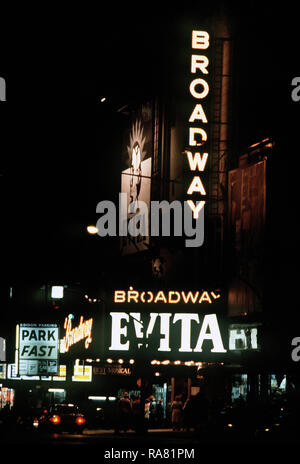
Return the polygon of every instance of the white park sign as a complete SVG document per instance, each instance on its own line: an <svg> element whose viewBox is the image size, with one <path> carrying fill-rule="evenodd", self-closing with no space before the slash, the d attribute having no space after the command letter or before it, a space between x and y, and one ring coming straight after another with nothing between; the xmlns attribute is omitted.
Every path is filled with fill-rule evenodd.
<svg viewBox="0 0 300 464"><path fill-rule="evenodd" d="M57 374L58 368L59 342L59 327L55 324L21 324L17 326L16 348L18 359L18 371L19 375L40 375Z"/></svg>

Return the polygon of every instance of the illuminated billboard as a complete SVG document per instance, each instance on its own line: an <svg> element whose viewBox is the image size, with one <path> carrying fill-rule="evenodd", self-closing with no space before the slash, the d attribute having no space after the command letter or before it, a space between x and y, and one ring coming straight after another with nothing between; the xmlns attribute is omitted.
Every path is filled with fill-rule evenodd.
<svg viewBox="0 0 300 464"><path fill-rule="evenodd" d="M113 304L105 322L105 336L106 354L112 357L116 354L122 352L124 356L136 356L140 355L146 358L177 359L193 359L198 361L221 360L228 350L228 332L225 328L225 323L220 310L222 306L222 298L219 290L204 289L196 291L188 291L172 290L166 291L134 290L130 287L128 291L116 290L113 297Z"/></svg>
<svg viewBox="0 0 300 464"><path fill-rule="evenodd" d="M130 125L125 134L123 153L123 167L121 177L121 193L126 194L127 198L121 206L120 217L125 218L124 220L128 222L134 218L137 222L137 229L139 223L143 221L142 213L141 215L139 204L144 202L150 212L151 188L152 160L152 103L143 104L137 111L132 112ZM124 255L134 253L148 249L149 236L142 233L136 236L129 234L121 236L120 243L121 251ZM121 229L127 230L128 223L126 224L120 224Z"/></svg>
<svg viewBox="0 0 300 464"><path fill-rule="evenodd" d="M197 219L206 202L206 190L200 175L205 169L209 155L208 151L208 127L207 129L208 120L206 107L208 94L210 90L208 81L209 69L209 60L205 52L210 48L210 37L207 31L199 30L193 30L191 36L190 63L190 74L189 95L191 99L188 123L188 144L184 153L187 155L189 170L194 174L187 190L187 194L188 198L187 202L193 213L193 217Z"/></svg>
<svg viewBox="0 0 300 464"><path fill-rule="evenodd" d="M246 324L229 324L229 350L234 351L255 350L260 351L261 348L259 335L259 327L262 324L254 323L250 323Z"/></svg>
<svg viewBox="0 0 300 464"><path fill-rule="evenodd" d="M77 382L91 382L92 380L92 366L76 365L74 367L74 373L72 377L72 381Z"/></svg>
<svg viewBox="0 0 300 464"><path fill-rule="evenodd" d="M84 340L84 345L85 349L88 349L92 341L93 318L85 319L81 315L80 320L78 325L74 327L73 324L73 317L66 317L64 323L64 335L61 341L60 350L61 353L67 353L72 346Z"/></svg>
<svg viewBox="0 0 300 464"><path fill-rule="evenodd" d="M148 324L141 317L141 313L137 312L111 312L111 343L109 349L111 351L131 351L131 346L138 342L144 340L145 347L152 343L152 352L175 352L177 356L180 353L202 353L205 342L209 341L207 348L211 353L224 353L227 351L224 347L217 316L216 314L200 315L196 313L150 313ZM129 324L133 324L135 335L133 339L129 337ZM155 328L158 336L157 338L153 335Z"/></svg>
<svg viewBox="0 0 300 464"><path fill-rule="evenodd" d="M16 357L17 371L18 375L33 376L37 376L54 375L58 373L59 341L59 329L57 324L47 324L23 323L16 326Z"/></svg>

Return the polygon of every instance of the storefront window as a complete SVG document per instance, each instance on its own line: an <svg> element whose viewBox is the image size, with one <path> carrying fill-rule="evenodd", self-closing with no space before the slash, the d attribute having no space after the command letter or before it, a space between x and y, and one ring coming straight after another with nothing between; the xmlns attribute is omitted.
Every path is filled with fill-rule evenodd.
<svg viewBox="0 0 300 464"><path fill-rule="evenodd" d="M0 379L5 379L6 377L6 364L0 364Z"/></svg>
<svg viewBox="0 0 300 464"><path fill-rule="evenodd" d="M4 408L7 404L8 406L9 404L10 408L13 407L14 403L15 390L13 389L8 388L4 387L0 387L0 409Z"/></svg>
<svg viewBox="0 0 300 464"><path fill-rule="evenodd" d="M271 395L277 397L279 397L286 393L286 375L279 375L271 374L270 377L270 385Z"/></svg>
<svg viewBox="0 0 300 464"><path fill-rule="evenodd" d="M234 402L240 399L245 400L246 400L247 396L247 374L241 374L239 375L233 375L232 385L231 396L231 401Z"/></svg>
<svg viewBox="0 0 300 464"><path fill-rule="evenodd" d="M64 389L49 388L48 391L48 399L50 404L59 404L64 402L66 398L66 390Z"/></svg>

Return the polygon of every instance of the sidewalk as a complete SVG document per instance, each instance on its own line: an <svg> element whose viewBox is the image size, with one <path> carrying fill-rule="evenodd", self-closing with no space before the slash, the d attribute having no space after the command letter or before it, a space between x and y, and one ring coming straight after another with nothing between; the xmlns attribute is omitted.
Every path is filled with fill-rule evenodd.
<svg viewBox="0 0 300 464"><path fill-rule="evenodd" d="M114 435L115 437L115 431L112 429L94 429L96 430L90 429L84 429L83 431L83 435ZM166 428L162 429L148 429L148 433L165 433L163 432L170 433L185 433L183 432L175 432L170 428L166 429ZM128 430L126 433L122 432L118 435L125 435L127 436L131 434L136 435L136 432L133 430Z"/></svg>
<svg viewBox="0 0 300 464"><path fill-rule="evenodd" d="M116 434L114 429L83 429L82 439L92 442L106 444L106 446L143 446L147 448L151 445L152 448L155 445L160 447L192 445L193 446L199 443L199 435L194 432L180 431L175 431L171 428L157 428L153 429L151 428L144 434L137 434L134 430L130 430Z"/></svg>

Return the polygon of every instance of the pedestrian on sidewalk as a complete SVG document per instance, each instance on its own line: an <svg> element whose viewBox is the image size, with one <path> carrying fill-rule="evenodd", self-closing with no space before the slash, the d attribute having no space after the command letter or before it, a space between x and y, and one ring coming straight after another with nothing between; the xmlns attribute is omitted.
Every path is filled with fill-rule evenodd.
<svg viewBox="0 0 300 464"><path fill-rule="evenodd" d="M173 431L180 431L182 426L183 401L182 403L181 399L181 396L177 395L172 403L171 408L172 415L171 416L172 425Z"/></svg>

